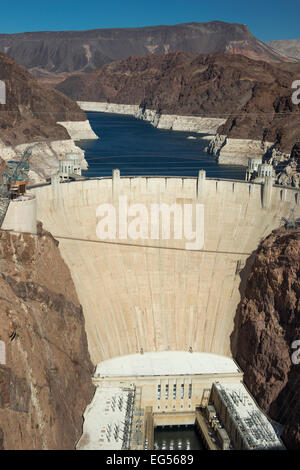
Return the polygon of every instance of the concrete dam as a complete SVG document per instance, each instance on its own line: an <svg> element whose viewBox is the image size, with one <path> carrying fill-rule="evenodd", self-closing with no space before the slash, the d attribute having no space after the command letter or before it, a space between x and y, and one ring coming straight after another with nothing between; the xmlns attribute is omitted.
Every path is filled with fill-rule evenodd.
<svg viewBox="0 0 300 470"><path fill-rule="evenodd" d="M32 188L30 192L36 196L37 206L37 217L59 242L62 255L70 269L84 313L90 354L95 365L106 360L132 354L168 351L190 351L231 357L230 336L233 330L235 313L240 299L241 278L246 275L250 256L263 238L280 225L282 216L288 217L291 209L295 209L295 217L300 217L300 191L296 189L273 186L272 178L267 178L264 184L254 184L249 182L207 179L204 171L199 172L199 178L161 177L120 177L119 172L114 170L113 177ZM159 227L157 239L125 239L119 236L115 239L99 240L96 232L99 216L97 209L100 204L116 204L120 198L125 196L129 204L138 204L148 208L153 204L176 204L181 207L203 205L204 215L204 245L199 249L187 249L186 240L175 238L175 225L168 240Z"/></svg>

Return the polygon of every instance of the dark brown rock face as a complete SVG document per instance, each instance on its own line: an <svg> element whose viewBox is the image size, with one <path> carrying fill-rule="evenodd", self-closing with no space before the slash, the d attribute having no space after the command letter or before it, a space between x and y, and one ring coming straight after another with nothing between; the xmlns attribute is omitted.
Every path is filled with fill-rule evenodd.
<svg viewBox="0 0 300 470"><path fill-rule="evenodd" d="M287 447L300 449L300 365L292 355L298 350L292 345L294 341L300 340L300 230L285 231L285 228L275 231L261 243L257 251L250 275L246 285L245 292L237 312L235 327L232 337L232 352L245 374L245 382L259 404L272 418L285 425L285 429L282 437Z"/></svg>
<svg viewBox="0 0 300 470"><path fill-rule="evenodd" d="M227 118L226 123L218 129L218 133L227 135L231 138L257 139L276 143L282 151L290 152L293 145L300 137L300 107L291 103L292 91L291 84L297 75L261 61L255 61L239 55L232 56L223 54L198 55L176 52L166 55L131 57L124 61L110 63L89 74L73 75L55 87L73 99L85 101L106 101L125 104L137 104L145 108L154 109L160 113L186 115L198 115Z"/></svg>
<svg viewBox="0 0 300 470"><path fill-rule="evenodd" d="M300 142L297 142L293 147L291 153L291 159L292 159L296 160L299 165L300 163Z"/></svg>
<svg viewBox="0 0 300 470"><path fill-rule="evenodd" d="M10 58L0 53L0 80L4 81L6 88L6 104L0 104L0 138L6 146L14 145L27 142L53 140L61 140L70 138L66 130L61 126L56 124L56 122L65 121L82 121L86 120L86 116L75 103L62 94L53 89L41 84L35 79L22 67L18 65Z"/></svg>
<svg viewBox="0 0 300 470"><path fill-rule="evenodd" d="M0 351L0 445L5 449L74 449L77 441L82 433L83 411L91 400L94 390L91 380L93 367L89 356L82 312L69 271L60 255L57 242L46 232L39 227L39 235L35 238L29 234L15 235L0 231L0 339L2 347ZM5 354L3 357L3 343L5 347Z"/></svg>

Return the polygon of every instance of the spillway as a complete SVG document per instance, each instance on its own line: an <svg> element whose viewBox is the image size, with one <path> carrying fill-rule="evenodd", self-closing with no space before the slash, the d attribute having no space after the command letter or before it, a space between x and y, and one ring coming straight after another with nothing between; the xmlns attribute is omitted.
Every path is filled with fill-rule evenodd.
<svg viewBox="0 0 300 470"><path fill-rule="evenodd" d="M241 279L246 275L251 256L261 240L280 225L281 216L289 217L291 207L295 209L295 216L300 217L300 195L297 189L277 187L269 180L263 185L237 181L207 179L201 171L198 178L160 177L119 177L90 180L32 188L31 192L36 195L38 220L59 240L61 253L70 269L84 313L90 354L94 364L119 356L154 351L196 351L231 356L230 336L233 330L235 313L241 295L240 291ZM186 204L204 204L204 246L199 250L187 250L185 241L174 238L164 239L160 234L157 240L127 240L121 239L100 241L96 235L98 205L106 203L115 204L120 196L126 196L129 204L142 204L148 208L155 203L177 204L182 207Z"/></svg>

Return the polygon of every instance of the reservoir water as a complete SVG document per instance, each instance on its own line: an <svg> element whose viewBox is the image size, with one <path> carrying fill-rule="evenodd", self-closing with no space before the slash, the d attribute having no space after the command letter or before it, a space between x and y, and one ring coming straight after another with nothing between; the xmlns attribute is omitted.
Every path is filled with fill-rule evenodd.
<svg viewBox="0 0 300 470"><path fill-rule="evenodd" d="M131 116L92 112L87 112L87 116L94 131L101 138L97 140L81 141L77 144L84 150L90 168L82 174L89 177L111 176L113 169L118 168L123 176L144 175L197 176L200 169L205 169L208 177L235 179L245 179L245 168L240 166L220 165L212 157L203 151L209 142L200 138L200 134L158 129L147 122L137 119ZM187 139L192 135L197 139Z"/></svg>

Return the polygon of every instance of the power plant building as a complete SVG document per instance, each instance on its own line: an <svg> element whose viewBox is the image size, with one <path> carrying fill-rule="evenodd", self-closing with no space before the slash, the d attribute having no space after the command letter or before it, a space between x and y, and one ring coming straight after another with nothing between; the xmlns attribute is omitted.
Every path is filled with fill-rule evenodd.
<svg viewBox="0 0 300 470"><path fill-rule="evenodd" d="M242 383L234 384L216 382L212 386L210 401L213 405L232 442L234 449L241 450L284 450L284 446L277 436L273 427L265 415L258 407L254 400Z"/></svg>

